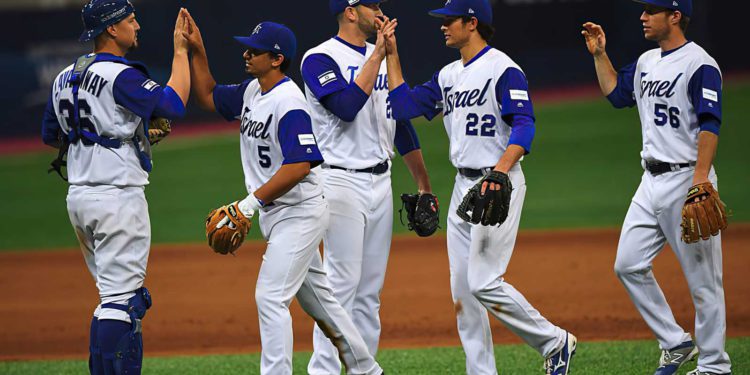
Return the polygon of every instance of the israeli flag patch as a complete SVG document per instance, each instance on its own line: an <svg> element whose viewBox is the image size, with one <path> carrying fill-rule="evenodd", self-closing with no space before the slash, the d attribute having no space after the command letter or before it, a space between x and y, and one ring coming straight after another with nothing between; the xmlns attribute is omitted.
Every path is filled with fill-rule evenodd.
<svg viewBox="0 0 750 375"><path fill-rule="evenodd" d="M315 145L316 143L315 139L313 134L298 134L298 138L300 146L301 145Z"/></svg>
<svg viewBox="0 0 750 375"><path fill-rule="evenodd" d="M325 86L327 84L337 80L337 78L333 70L324 73L318 76L318 79L321 86Z"/></svg>
<svg viewBox="0 0 750 375"><path fill-rule="evenodd" d="M515 90L511 89L510 91L509 89L510 97L513 100L522 100L527 101L529 100L528 93L526 90Z"/></svg>
<svg viewBox="0 0 750 375"><path fill-rule="evenodd" d="M705 88L702 88L702 95L704 99L710 100L716 102L718 102L718 95L717 91Z"/></svg>
<svg viewBox="0 0 750 375"><path fill-rule="evenodd" d="M150 91L152 91L160 85L152 80L146 80L146 81L142 83L142 87L147 90Z"/></svg>

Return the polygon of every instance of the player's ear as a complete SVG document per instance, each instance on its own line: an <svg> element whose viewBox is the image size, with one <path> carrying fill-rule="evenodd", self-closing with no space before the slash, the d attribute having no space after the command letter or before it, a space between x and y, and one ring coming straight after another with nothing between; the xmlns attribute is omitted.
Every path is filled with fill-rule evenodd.
<svg viewBox="0 0 750 375"><path fill-rule="evenodd" d="M684 15L679 11L674 11L671 14L670 24L675 25L679 26L680 22Z"/></svg>
<svg viewBox="0 0 750 375"><path fill-rule="evenodd" d="M279 54L277 55L275 55L274 59L272 62L272 67L276 68L280 68L284 61L285 61L285 57L283 55Z"/></svg>
<svg viewBox="0 0 750 375"><path fill-rule="evenodd" d="M346 7L343 13L343 18L351 22L355 22L357 19L358 14L355 7Z"/></svg>
<svg viewBox="0 0 750 375"><path fill-rule="evenodd" d="M108 26L107 27L102 34L106 35L112 38L112 39L116 38L117 32L117 30L115 26L117 24L113 24Z"/></svg>
<svg viewBox="0 0 750 375"><path fill-rule="evenodd" d="M475 31L477 28L479 23L477 18L475 17L471 17L471 18L468 23L467 22L470 31Z"/></svg>

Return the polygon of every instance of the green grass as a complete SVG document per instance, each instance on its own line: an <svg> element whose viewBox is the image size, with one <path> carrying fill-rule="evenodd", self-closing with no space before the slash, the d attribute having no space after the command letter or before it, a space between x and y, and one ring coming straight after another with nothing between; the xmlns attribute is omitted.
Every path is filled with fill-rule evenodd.
<svg viewBox="0 0 750 375"><path fill-rule="evenodd" d="M642 174L639 162L641 131L636 109L615 110L603 99L591 101L541 106L536 109L537 131L531 153L523 163L528 187L521 228L616 227L620 225ZM203 241L203 218L213 207L245 196L239 153L239 138L233 134L168 140L154 149L155 166L147 189L154 243ZM72 247L77 245L67 217L65 202L67 186L55 176L46 174L46 168L55 153L46 152L0 158L0 196L6 213L0 219L0 250ZM724 93L724 115L721 139L716 164L719 176L722 198L734 212L733 221L750 221L750 202L745 191L750 182L747 163L749 159L744 143L750 136L750 128L744 125L750 117L750 83L727 84ZM441 201L443 230L455 172L448 159L448 141L440 118L428 125L425 121L415 121L434 190ZM395 232L404 232L405 228L398 223L399 194L414 191L415 186L403 163L397 157L393 170ZM31 228L32 235L19 229L22 225ZM260 238L259 230L251 230L251 237Z"/></svg>
<svg viewBox="0 0 750 375"><path fill-rule="evenodd" d="M651 374L655 369L659 354L658 347L655 341L623 341L615 342L580 343L571 369L574 375ZM184 356L157 358L145 358L143 374L258 374L260 358L258 353L239 355ZM378 361L388 374L465 374L463 350L458 347L401 350L381 350L378 356ZM525 345L498 345L495 349L498 370L502 374L542 374L542 359L534 350ZM86 372L87 362L79 360L60 361L6 362L0 362L0 374L78 374ZM728 339L727 350L733 362L733 375L750 374L750 338ZM306 374L306 365L310 357L310 352L296 352L293 359L294 373ZM680 375L695 367L695 363L688 363Z"/></svg>

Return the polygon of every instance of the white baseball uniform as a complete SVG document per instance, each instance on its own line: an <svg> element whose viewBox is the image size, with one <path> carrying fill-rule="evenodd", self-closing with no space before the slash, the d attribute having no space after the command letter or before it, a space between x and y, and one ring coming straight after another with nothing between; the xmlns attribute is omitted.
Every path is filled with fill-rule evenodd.
<svg viewBox="0 0 750 375"><path fill-rule="evenodd" d="M717 62L695 43L689 42L675 50L663 52L659 49L648 50L634 63L620 71L617 88L608 97L616 108L637 105L642 126L643 144L641 155L645 172L625 218L618 247L615 271L644 319L656 336L662 349L668 350L691 338L690 334L678 325L652 271L652 262L666 243L670 244L683 269L696 309L696 342L699 349L698 370L712 373L730 373L730 361L725 349L726 317L722 278L721 235L693 244L685 244L681 239L681 211L694 175L694 165L698 156L698 136L700 131L709 131L718 134L721 117L721 75ZM711 168L709 179L718 191L716 172ZM665 171L648 171L657 163L667 167Z"/></svg>
<svg viewBox="0 0 750 375"><path fill-rule="evenodd" d="M444 125L450 141L450 160L459 171L456 177L448 215L447 240L451 280L451 289L457 313L458 330L466 357L466 370L468 374L497 374L487 310L542 355L548 357L565 345L566 332L548 321L511 285L503 279L513 251L526 191L525 179L519 162L508 171L513 187L508 218L499 228L470 224L457 216L456 211L467 191L495 166L509 143L520 145L528 151L533 133L533 125L523 140L512 133L510 120L517 115L534 118L525 77L518 66L505 54L488 46L465 64L459 60L448 65L435 74L432 80L411 90L406 84L392 90L390 98L394 116L398 119L425 115L429 120L442 111Z"/></svg>
<svg viewBox="0 0 750 375"><path fill-rule="evenodd" d="M382 372L350 318L332 294L318 249L322 237L329 224L329 209L319 182L319 168L315 168L296 186L273 202L268 202L259 212L260 229L268 244L259 273L255 296L259 317L262 343L261 374L291 374L293 333L289 306L295 295L303 308L323 329L339 349L349 374L378 374ZM215 86L213 96L217 111L228 120L240 119L241 154L246 186L250 194L268 181L284 164L310 162L312 168L323 161L311 126L308 106L300 89L289 78L285 78L269 91L263 93L257 80L248 80L239 85Z"/></svg>
<svg viewBox="0 0 750 375"><path fill-rule="evenodd" d="M88 268L96 283L102 301L94 313L94 317L131 322L127 312L109 308L101 308L102 304L113 303L126 305L133 292L143 286L150 244L150 223L144 190L148 182L148 173L140 163L139 152L149 147L143 128L143 118L150 118L162 95L162 89L144 74L145 68L109 54L100 54L97 58L106 60L90 65L78 91L78 104L80 116L80 130L89 135L71 143L67 160L68 178L70 185L67 200L69 216L79 241ZM45 116L43 135L47 143L56 139L56 126L66 135L70 134L73 123L74 103L71 85L68 81L74 71L71 64L56 77ZM108 142L114 142L118 147L107 147ZM99 144L91 139L102 140Z"/></svg>
<svg viewBox="0 0 750 375"><path fill-rule="evenodd" d="M330 205L330 226L324 237L324 266L336 297L350 314L373 356L377 353L381 327L379 316L380 299L391 242L393 219L390 160L393 156L396 121L390 118L387 112L387 70L384 60L372 93L351 121L346 121L325 108L320 99L352 84L375 48L368 42L365 47L354 46L335 36L306 52L302 61L302 71L315 134L325 161L322 171L324 193ZM316 325L314 333L314 352L308 367L309 374L339 374L340 366L336 349ZM315 64L321 57L328 65Z"/></svg>

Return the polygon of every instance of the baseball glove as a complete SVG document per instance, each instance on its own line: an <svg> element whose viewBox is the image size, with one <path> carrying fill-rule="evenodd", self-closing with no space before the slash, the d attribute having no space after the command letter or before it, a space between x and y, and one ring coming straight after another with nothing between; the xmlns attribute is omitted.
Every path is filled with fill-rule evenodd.
<svg viewBox="0 0 750 375"><path fill-rule="evenodd" d="M172 121L166 118L160 117L152 118L149 124L148 133L149 143L152 145L156 144L161 141L168 136L171 132L171 125Z"/></svg>
<svg viewBox="0 0 750 375"><path fill-rule="evenodd" d="M400 219L403 226L403 211L406 211L407 219L407 226L409 230L414 231L421 237L426 237L431 235L436 231L439 226L439 204L436 196L429 193L422 194L401 194L402 207L399 211Z"/></svg>
<svg viewBox="0 0 750 375"><path fill-rule="evenodd" d="M727 228L727 217L725 209L725 205L720 199L718 193L710 182L694 185L689 189L685 203L682 210L682 240L686 243L696 243L700 239L707 240L712 236L718 235L720 231Z"/></svg>
<svg viewBox="0 0 750 375"><path fill-rule="evenodd" d="M231 253L232 255L239 248L248 233L251 226L251 221L238 209L238 201L211 211L206 219L206 236L209 246L217 253L224 255Z"/></svg>
<svg viewBox="0 0 750 375"><path fill-rule="evenodd" d="M470 189L457 209L457 215L462 219L470 223L488 226L501 225L507 218L509 210L512 185L508 175L502 172L493 170ZM502 187L498 190L490 190L488 186L484 194L481 194L481 189L484 182L499 184Z"/></svg>

